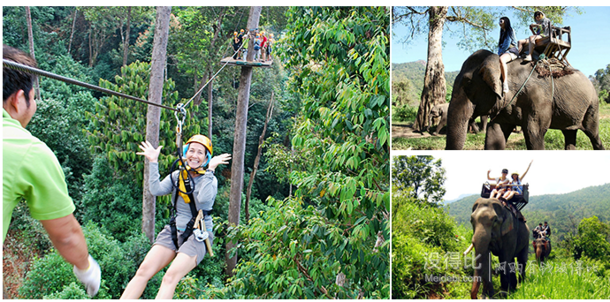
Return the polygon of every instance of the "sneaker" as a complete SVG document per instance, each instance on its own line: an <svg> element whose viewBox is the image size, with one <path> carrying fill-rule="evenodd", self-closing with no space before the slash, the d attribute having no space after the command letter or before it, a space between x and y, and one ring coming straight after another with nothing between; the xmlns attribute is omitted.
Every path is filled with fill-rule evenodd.
<svg viewBox="0 0 610 302"><path fill-rule="evenodd" d="M503 92L505 93L509 92L509 88L507 83L506 80L503 84Z"/></svg>
<svg viewBox="0 0 610 302"><path fill-rule="evenodd" d="M525 62L531 62L532 60L532 59L531 55L527 55L523 60Z"/></svg>

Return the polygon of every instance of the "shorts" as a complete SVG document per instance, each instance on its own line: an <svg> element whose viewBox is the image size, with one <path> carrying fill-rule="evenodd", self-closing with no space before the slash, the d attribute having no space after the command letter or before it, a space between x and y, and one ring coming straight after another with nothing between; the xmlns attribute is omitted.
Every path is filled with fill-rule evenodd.
<svg viewBox="0 0 610 302"><path fill-rule="evenodd" d="M202 261L207 251L205 244L205 242L200 242L195 239L195 236L192 235L188 237L186 242L182 243L182 238L180 237L183 232L178 229L178 244L182 244L176 253L183 253L191 257L196 256L196 261L197 265ZM163 229L158 235L153 246L158 244L162 246L166 247L176 252L176 248L173 242L171 234L171 229L169 225L166 225ZM214 237L212 232L208 231L210 241L210 245L213 245L213 241Z"/></svg>
<svg viewBox="0 0 610 302"><path fill-rule="evenodd" d="M513 60L517 59L518 55L518 51L516 47L511 47L505 52L501 55L508 54L510 56L510 60L507 62L509 62Z"/></svg>

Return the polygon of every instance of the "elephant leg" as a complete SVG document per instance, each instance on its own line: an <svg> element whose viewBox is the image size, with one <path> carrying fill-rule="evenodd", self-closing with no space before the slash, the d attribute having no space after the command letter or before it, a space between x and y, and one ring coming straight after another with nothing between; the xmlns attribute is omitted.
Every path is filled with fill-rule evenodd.
<svg viewBox="0 0 610 302"><path fill-rule="evenodd" d="M543 127L539 121L528 121L522 128L526 144L527 150L544 150L545 146L544 137L548 129L548 125Z"/></svg>
<svg viewBox="0 0 610 302"><path fill-rule="evenodd" d="M436 135L438 135L442 129L446 124L447 123L447 119L441 117L441 119L436 129L435 134Z"/></svg>
<svg viewBox="0 0 610 302"><path fill-rule="evenodd" d="M481 125L482 132L485 132L487 127L488 120L488 116L486 115L482 115L481 117L480 115Z"/></svg>
<svg viewBox="0 0 610 302"><path fill-rule="evenodd" d="M599 122L597 118L594 114L590 114L587 112L583 121L583 131L589 138L592 144L593 150L605 150L605 149L599 136Z"/></svg>
<svg viewBox="0 0 610 302"><path fill-rule="evenodd" d="M487 127L484 150L504 150L506 147L506 143L514 125L510 125L504 124L503 125L496 123L489 123Z"/></svg>
<svg viewBox="0 0 610 302"><path fill-rule="evenodd" d="M518 261L517 271L519 279L522 283L525 279L526 273L526 266L528 261L529 249L529 245L526 245L522 250L517 253L517 263Z"/></svg>
<svg viewBox="0 0 610 302"><path fill-rule="evenodd" d="M564 136L565 142L565 150L576 150L576 144L577 130L562 130Z"/></svg>

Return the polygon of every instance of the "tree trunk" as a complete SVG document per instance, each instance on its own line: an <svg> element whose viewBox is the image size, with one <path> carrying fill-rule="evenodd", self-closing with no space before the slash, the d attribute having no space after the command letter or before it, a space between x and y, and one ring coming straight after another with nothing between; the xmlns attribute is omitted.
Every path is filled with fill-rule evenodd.
<svg viewBox="0 0 610 302"><path fill-rule="evenodd" d="M151 64L151 70L148 101L161 104L163 88L163 76L166 57L171 7L157 7L157 12ZM145 160L143 187L143 210L142 229L151 243L154 241L155 231L155 214L156 198L150 193L149 186L149 169L148 160ZM146 140L156 147L159 145L160 107L149 105L147 113Z"/></svg>
<svg viewBox="0 0 610 302"><path fill-rule="evenodd" d="M35 60L35 53L34 48L33 33L30 8L31 7L27 6L25 8L27 24L28 28L28 37L30 52L31 57ZM34 87L36 98L36 99L41 100L40 93L39 77L36 77L35 84L34 82Z"/></svg>
<svg viewBox="0 0 610 302"><path fill-rule="evenodd" d="M212 137L212 125L213 109L212 111L213 103L213 85L212 87L213 80L209 83L208 90L208 137L211 141ZM213 76L213 72L210 67L209 75L208 73L208 78L210 78Z"/></svg>
<svg viewBox="0 0 610 302"><path fill-rule="evenodd" d="M68 54L70 54L71 50L71 46L73 39L75 29L75 25L78 11L78 9L75 9L74 14L74 16L72 26L71 33L69 41L68 50Z"/></svg>
<svg viewBox="0 0 610 302"><path fill-rule="evenodd" d="M127 64L128 55L129 51L130 31L131 11L131 6L128 6L127 17L126 31L124 43L123 48L124 48L123 57L123 65L121 66L126 66Z"/></svg>
<svg viewBox="0 0 610 302"><path fill-rule="evenodd" d="M252 73L252 67L248 66L241 67L240 81L236 114L236 118L231 176L230 202L229 209L229 226L239 226L241 202L241 196L243 189L244 167L244 161L246 141L247 114ZM229 277L233 276L233 271L236 265L237 259L237 252L231 258L229 251L235 247L237 243L228 241L226 245L226 252L225 256L226 266L226 273ZM247 27L253 35L255 30L258 26L262 7L251 7ZM254 58L254 52L248 52L247 60L251 62ZM249 44L250 49L253 49L253 39L250 39Z"/></svg>
<svg viewBox="0 0 610 302"><path fill-rule="evenodd" d="M267 126L270 119L273 111L274 101L274 94L272 90L271 100L269 104L264 125L261 136L259 138L258 150L257 155L255 159L252 172L251 172L246 194L245 209L245 220L247 224L250 218L249 207L249 203L251 196L251 191L253 183L257 170L259 164L262 151L262 146L266 132Z"/></svg>
<svg viewBox="0 0 610 302"><path fill-rule="evenodd" d="M414 125L414 131L421 131L427 130L430 111L433 106L440 103L445 102L446 94L446 87L444 71L444 66L442 62L442 36L444 24L446 20L448 7L444 6L438 7L433 6L428 9L429 19L428 53L424 84L421 97L421 100L417 115L417 119Z"/></svg>

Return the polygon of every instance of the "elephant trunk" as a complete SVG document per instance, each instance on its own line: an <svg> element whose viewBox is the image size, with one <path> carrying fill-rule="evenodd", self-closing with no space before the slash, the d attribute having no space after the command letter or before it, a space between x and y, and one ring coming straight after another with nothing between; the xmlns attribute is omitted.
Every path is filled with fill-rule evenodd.
<svg viewBox="0 0 610 302"><path fill-rule="evenodd" d="M483 284L483 296L492 297L494 293L493 286L491 279L491 267L489 246L491 239L490 234L479 235L476 231L473 237L473 242L475 250L475 254L476 264L474 272L473 283L471 291L471 299L476 299L481 283Z"/></svg>
<svg viewBox="0 0 610 302"><path fill-rule="evenodd" d="M474 109L471 102L466 97L463 92L457 92L457 97L453 97L448 109L447 120L446 150L459 150L463 149L467 134L469 121L473 114Z"/></svg>

